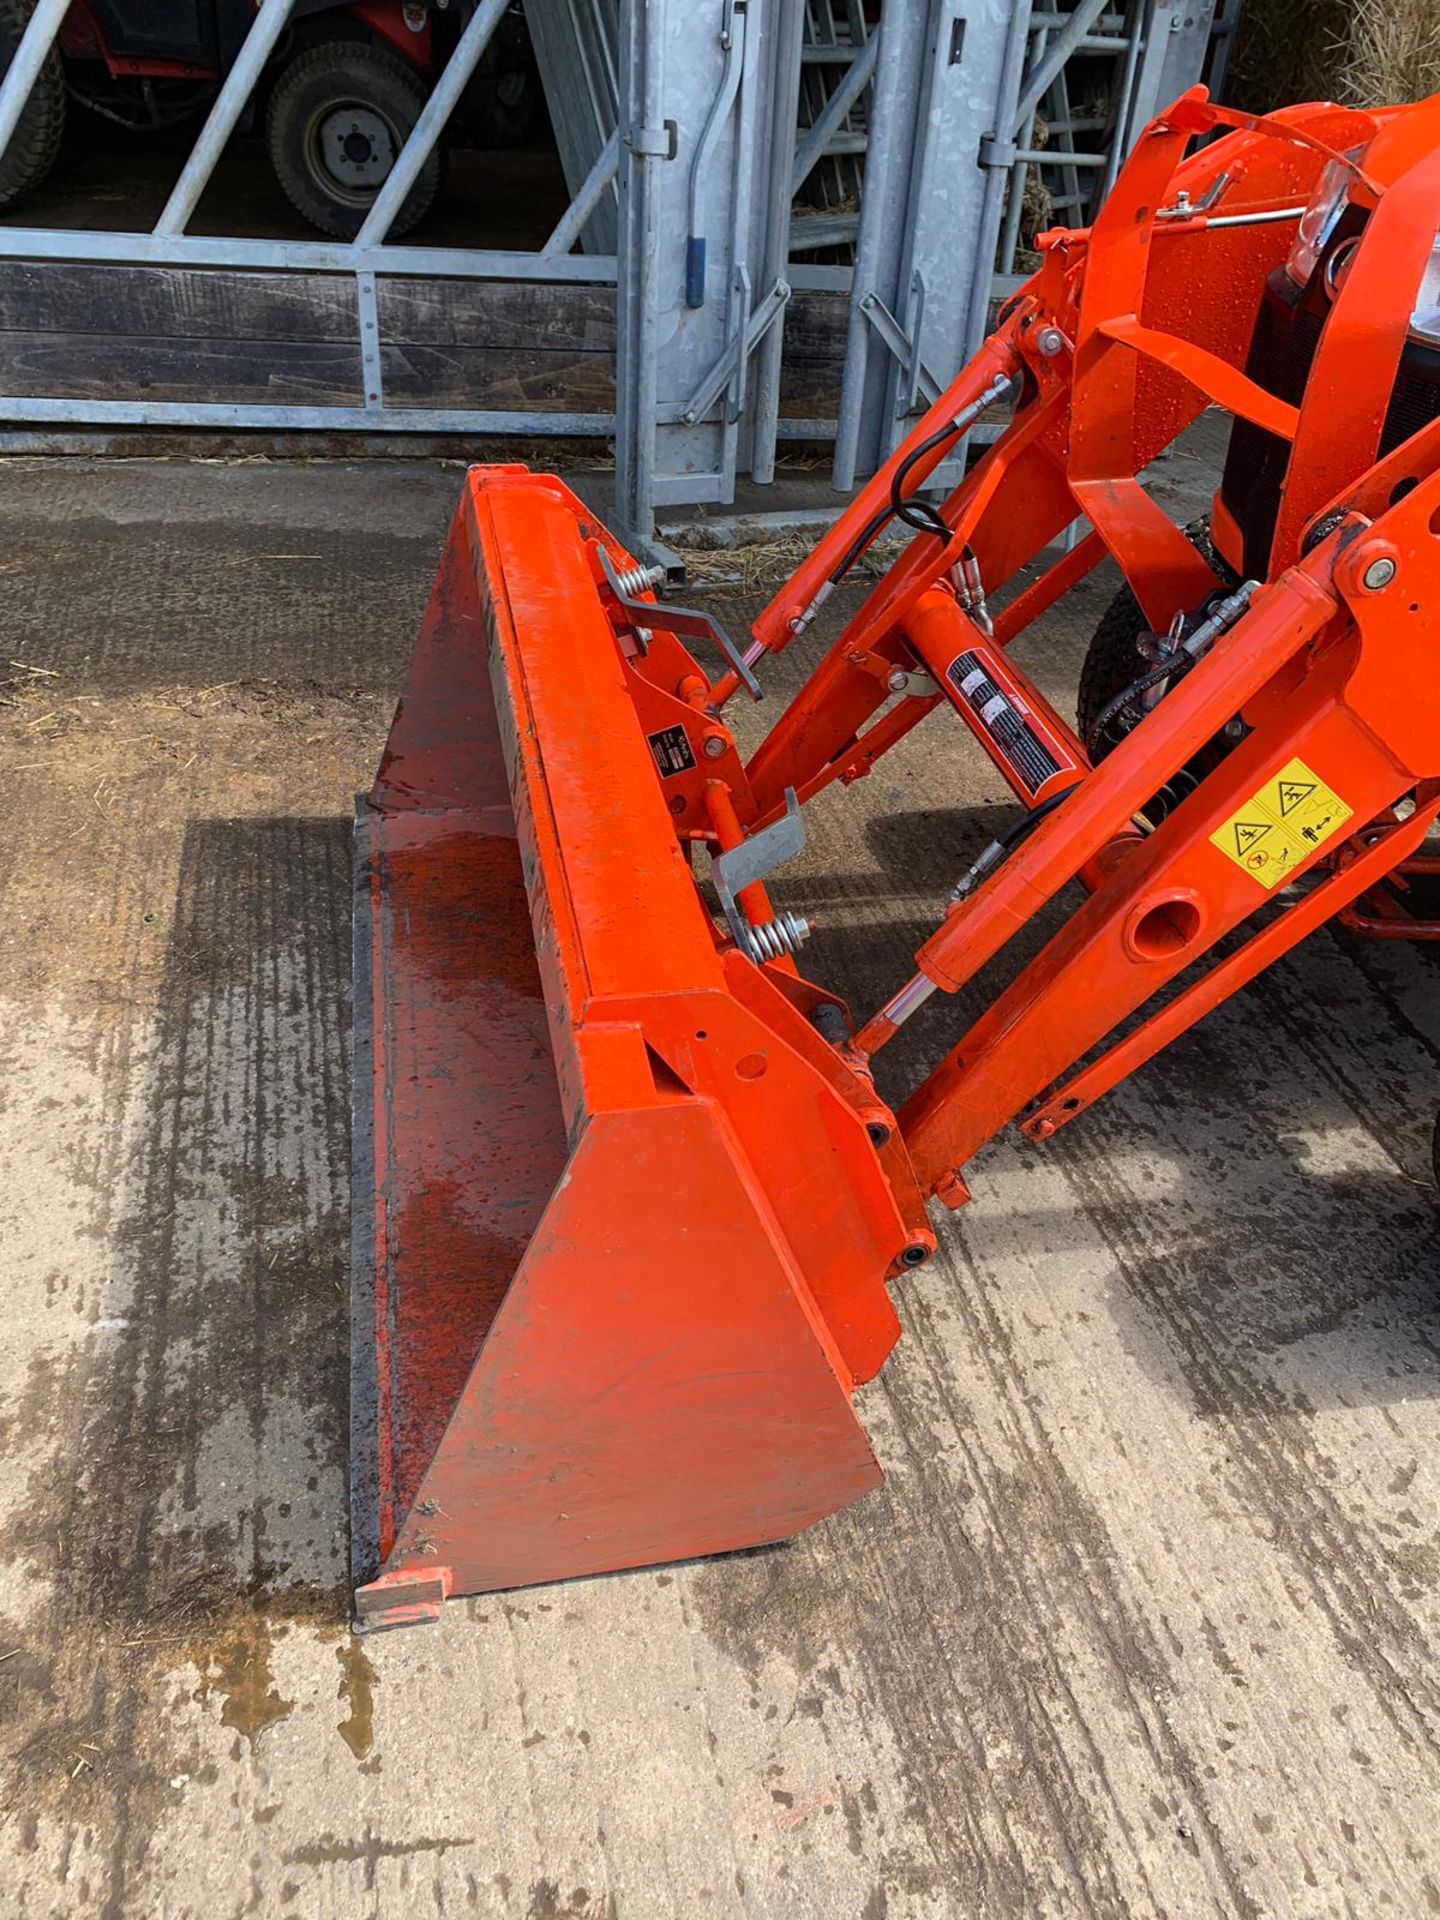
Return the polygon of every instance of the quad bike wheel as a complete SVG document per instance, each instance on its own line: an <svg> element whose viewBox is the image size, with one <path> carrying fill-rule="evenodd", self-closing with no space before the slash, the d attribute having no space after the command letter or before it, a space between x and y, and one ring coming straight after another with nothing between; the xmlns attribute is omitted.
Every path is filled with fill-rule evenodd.
<svg viewBox="0 0 1440 1920"><path fill-rule="evenodd" d="M312 225L339 238L354 238L424 106L427 91L420 76L397 56L364 42L339 40L312 47L289 62L274 88L267 113L267 137L272 167L289 200ZM392 239L414 227L430 208L442 182L443 156L433 149L390 229Z"/></svg>
<svg viewBox="0 0 1440 1920"><path fill-rule="evenodd" d="M58 50L52 45L40 70L13 137L0 164L0 211L6 211L20 202L44 181L57 157L65 126L66 86ZM0 78L8 71L33 8L33 0L0 0Z"/></svg>
<svg viewBox="0 0 1440 1920"><path fill-rule="evenodd" d="M1092 634L1082 668L1077 705L1079 735L1096 762L1108 755L1143 717L1141 709L1123 710L1097 733L1106 708L1156 664L1142 647L1150 627L1129 585L1122 585ZM1210 742L1142 810L1152 824L1158 824L1230 750L1233 743L1221 735ZM1239 579L1211 543L1207 517L1188 526L1185 533L1222 582L1220 593L1232 592Z"/></svg>

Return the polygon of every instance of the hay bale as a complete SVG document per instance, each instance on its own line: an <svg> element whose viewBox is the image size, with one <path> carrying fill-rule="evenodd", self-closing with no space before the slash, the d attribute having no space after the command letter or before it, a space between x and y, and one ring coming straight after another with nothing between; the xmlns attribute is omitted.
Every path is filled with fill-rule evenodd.
<svg viewBox="0 0 1440 1920"><path fill-rule="evenodd" d="M1341 79L1345 99L1361 106L1417 100L1440 89L1440 11L1435 0L1358 0L1350 9Z"/></svg>
<svg viewBox="0 0 1440 1920"><path fill-rule="evenodd" d="M1435 0L1245 0L1226 93L1233 104L1258 113L1300 100L1330 99L1363 106L1411 101L1440 89L1440 8Z"/></svg>

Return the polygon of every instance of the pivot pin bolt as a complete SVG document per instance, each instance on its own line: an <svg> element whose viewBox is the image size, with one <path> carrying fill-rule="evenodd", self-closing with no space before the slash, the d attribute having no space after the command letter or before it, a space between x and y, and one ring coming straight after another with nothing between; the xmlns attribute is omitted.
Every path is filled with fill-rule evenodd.
<svg viewBox="0 0 1440 1920"><path fill-rule="evenodd" d="M721 757L726 753L729 743L723 735L715 733L705 735L703 742L703 751L705 756L713 760Z"/></svg>
<svg viewBox="0 0 1440 1920"><path fill-rule="evenodd" d="M1065 343L1064 336L1058 327L1047 326L1040 329L1036 336L1035 346L1042 357L1051 358L1058 356L1063 350Z"/></svg>
<svg viewBox="0 0 1440 1920"><path fill-rule="evenodd" d="M1388 586L1395 578L1397 571L1396 561L1387 556L1381 556L1372 562L1366 569L1363 575L1363 583L1368 590L1379 591Z"/></svg>

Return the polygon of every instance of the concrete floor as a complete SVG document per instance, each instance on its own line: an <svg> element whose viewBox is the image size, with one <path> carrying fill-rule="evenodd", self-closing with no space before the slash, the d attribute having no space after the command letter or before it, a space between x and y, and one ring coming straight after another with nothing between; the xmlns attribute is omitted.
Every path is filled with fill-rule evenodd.
<svg viewBox="0 0 1440 1920"><path fill-rule="evenodd" d="M1004 1139L974 1165L974 1205L942 1223L941 1257L902 1288L906 1339L860 1408L889 1476L883 1492L781 1548L451 1606L441 1626L355 1643L345 1624L348 808L374 763L459 480L439 468L12 463L0 469L0 757L10 798L0 842L0 1806L0 1914L499 1916L538 1920L801 1916L857 1920L1003 1915L1412 1915L1440 1909L1439 1328L1429 1125L1440 1095L1440 1014L1429 953L1322 936L1043 1151ZM776 891L819 922L813 967L867 1008L893 980L1005 800L995 781L938 721L862 786L814 808L811 851ZM1066 699L1103 583L1053 618L1028 657ZM944 1003L892 1071L911 1075L961 1017Z"/></svg>

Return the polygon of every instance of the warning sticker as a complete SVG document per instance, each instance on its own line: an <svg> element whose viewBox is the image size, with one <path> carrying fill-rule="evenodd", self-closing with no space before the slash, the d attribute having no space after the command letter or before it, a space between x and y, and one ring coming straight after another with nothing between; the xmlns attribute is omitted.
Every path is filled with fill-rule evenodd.
<svg viewBox="0 0 1440 1920"><path fill-rule="evenodd" d="M684 727L676 725L648 735L647 740L662 777L670 777L695 768L696 760Z"/></svg>
<svg viewBox="0 0 1440 1920"><path fill-rule="evenodd" d="M1244 805L1210 836L1214 844L1269 890L1282 883L1351 819L1353 810L1298 757L1281 768Z"/></svg>

